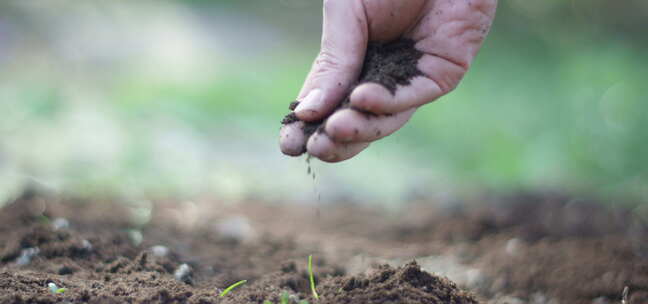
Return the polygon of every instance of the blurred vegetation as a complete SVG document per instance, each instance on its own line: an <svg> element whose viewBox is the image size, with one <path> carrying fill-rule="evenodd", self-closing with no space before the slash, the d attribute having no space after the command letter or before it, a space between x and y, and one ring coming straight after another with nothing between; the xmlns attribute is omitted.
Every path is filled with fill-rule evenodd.
<svg viewBox="0 0 648 304"><path fill-rule="evenodd" d="M319 47L320 1L258 1L144 1L119 3L54 1L49 3L13 1L0 3L0 82L0 112L7 116L0 123L0 186L7 192L32 178L62 191L176 196L215 193L224 197L278 199L291 195L301 200L313 200L312 185L302 162L281 156L276 146L278 122L298 90ZM422 108L404 130L374 145L355 160L338 165L318 165L318 190L327 199L347 199L391 201L406 198L460 196L482 191L555 190L634 202L648 202L648 111L646 79L648 75L647 1L635 0L620 2L605 0L551 1L501 0L496 23L473 67L457 90L433 104Z"/></svg>

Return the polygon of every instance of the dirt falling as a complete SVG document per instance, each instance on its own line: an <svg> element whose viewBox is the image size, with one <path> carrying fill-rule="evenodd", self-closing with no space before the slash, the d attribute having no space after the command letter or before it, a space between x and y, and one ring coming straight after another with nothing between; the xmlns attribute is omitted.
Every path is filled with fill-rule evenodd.
<svg viewBox="0 0 648 304"><path fill-rule="evenodd" d="M312 178L314 195L317 197L317 211L318 217L320 212L319 208L319 205L321 201L321 193L318 188L317 185L317 176L312 166L311 161L312 157L309 153L306 158L307 170L307 175L311 177Z"/></svg>

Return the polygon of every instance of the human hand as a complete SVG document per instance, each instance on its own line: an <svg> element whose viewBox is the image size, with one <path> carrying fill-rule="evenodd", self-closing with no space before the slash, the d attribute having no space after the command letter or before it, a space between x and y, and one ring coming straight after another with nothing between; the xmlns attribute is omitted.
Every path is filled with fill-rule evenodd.
<svg viewBox="0 0 648 304"><path fill-rule="evenodd" d="M371 142L392 134L407 122L419 106L426 104L453 90L465 74L488 32L496 10L497 0L324 0L324 20L321 50L297 98L301 103L293 110L298 120L283 126L280 132L280 148L284 154L296 156L306 152L326 162L339 162L355 156L367 147ZM422 53L416 65L421 75L412 78L407 84L396 86L393 92L378 83L367 82L354 87L362 70L368 43L393 41L400 38L412 39L415 48ZM316 132L309 136L303 131L309 122L324 121L323 132ZM349 107L337 110L338 106L348 96Z"/></svg>

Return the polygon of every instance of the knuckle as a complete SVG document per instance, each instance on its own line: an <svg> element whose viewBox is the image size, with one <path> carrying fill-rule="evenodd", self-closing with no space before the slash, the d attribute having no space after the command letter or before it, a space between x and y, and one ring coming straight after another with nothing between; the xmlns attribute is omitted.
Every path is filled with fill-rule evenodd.
<svg viewBox="0 0 648 304"><path fill-rule="evenodd" d="M352 64L346 60L338 56L331 52L324 50L322 50L317 57L315 61L315 72L319 74L325 74L334 71L343 71L347 70L351 68Z"/></svg>

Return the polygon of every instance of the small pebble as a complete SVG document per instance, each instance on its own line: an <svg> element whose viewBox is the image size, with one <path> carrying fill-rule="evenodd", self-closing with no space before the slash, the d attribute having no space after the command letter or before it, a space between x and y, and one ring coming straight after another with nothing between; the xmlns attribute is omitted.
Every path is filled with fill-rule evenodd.
<svg viewBox="0 0 648 304"><path fill-rule="evenodd" d="M152 246L150 250L151 250L152 254L157 257L164 257L168 255L170 250L169 251L168 247L161 245L155 245L157 246Z"/></svg>
<svg viewBox="0 0 648 304"><path fill-rule="evenodd" d="M93 248L92 244L87 240L85 239L83 239L81 244L83 249L88 250L86 251L91 251Z"/></svg>
<svg viewBox="0 0 648 304"><path fill-rule="evenodd" d="M52 222L52 227L54 230L65 229L69 228L69 224L70 225L68 220L64 218L62 218L58 217L60 218L55 218Z"/></svg>
<svg viewBox="0 0 648 304"><path fill-rule="evenodd" d="M56 293L57 289L58 291L58 287L55 283L52 282L48 283L48 285L49 290L53 293Z"/></svg>
<svg viewBox="0 0 648 304"><path fill-rule="evenodd" d="M59 288L55 283L51 282L47 285L51 293L52 292L54 294L60 294L65 292L67 290L64 288Z"/></svg>
<svg viewBox="0 0 648 304"><path fill-rule="evenodd" d="M520 239L516 238L512 238L507 241L505 248L506 253L509 255L514 256L518 254L522 245L522 241Z"/></svg>
<svg viewBox="0 0 648 304"><path fill-rule="evenodd" d="M129 229L128 234L132 242L135 246L139 246L142 242L143 240L143 236L140 230L130 230Z"/></svg>
<svg viewBox="0 0 648 304"><path fill-rule="evenodd" d="M31 262L32 258L39 254L40 251L39 248L33 247L35 248L27 248L22 250L19 257L17 258L16 263L18 265L27 265Z"/></svg>
<svg viewBox="0 0 648 304"><path fill-rule="evenodd" d="M174 272L174 276L177 281L183 282L190 285L193 283L192 274L192 270L190 266L186 264L180 264L182 265L178 266Z"/></svg>

